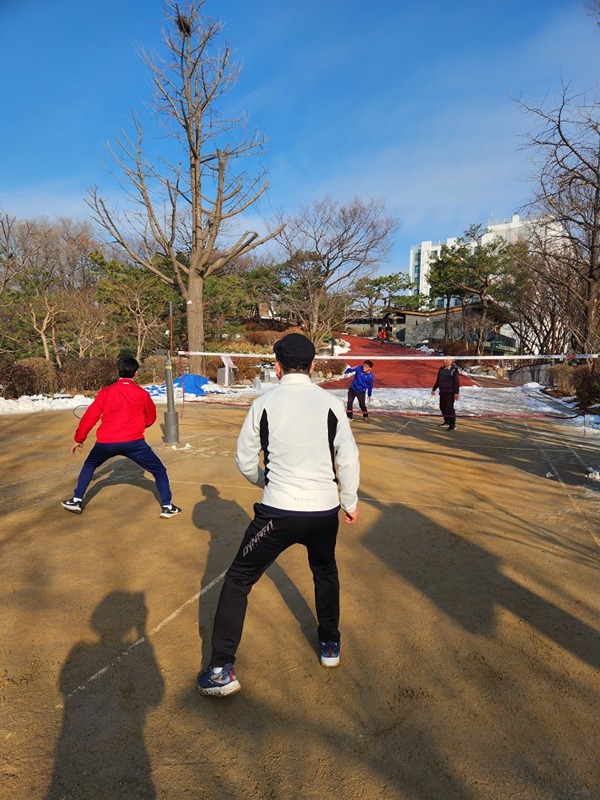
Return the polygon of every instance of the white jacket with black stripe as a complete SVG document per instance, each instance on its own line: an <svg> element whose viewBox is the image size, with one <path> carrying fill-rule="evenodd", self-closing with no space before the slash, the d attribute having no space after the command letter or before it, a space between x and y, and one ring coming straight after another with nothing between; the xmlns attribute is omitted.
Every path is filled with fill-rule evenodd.
<svg viewBox="0 0 600 800"><path fill-rule="evenodd" d="M236 463L240 471L251 483L263 487L262 504L291 512L320 512L332 510L341 505L344 510L352 512L358 504L359 466L358 450L341 400L312 383L309 376L297 373L292 373L283 376L276 388L255 399L246 417L238 439ZM264 469L260 467L259 459L262 450Z"/></svg>

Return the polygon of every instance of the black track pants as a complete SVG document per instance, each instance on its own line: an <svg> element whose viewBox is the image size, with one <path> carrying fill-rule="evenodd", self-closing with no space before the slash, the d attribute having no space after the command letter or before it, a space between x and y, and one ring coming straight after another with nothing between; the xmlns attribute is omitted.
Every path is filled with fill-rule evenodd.
<svg viewBox="0 0 600 800"><path fill-rule="evenodd" d="M444 422L454 428L456 420L456 416L454 407L455 393L440 393L439 400L440 409L444 418Z"/></svg>
<svg viewBox="0 0 600 800"><path fill-rule="evenodd" d="M313 575L319 641L339 641L339 586L338 573L335 557L335 547L339 521L337 511L326 516L294 516L290 514L275 516L260 504L255 504L255 516L246 531L237 555L226 574L218 603L213 630L211 666L216 667L235 662L235 655L241 639L249 594L253 586L283 551L294 544L303 544L307 549L309 565Z"/></svg>
<svg viewBox="0 0 600 800"><path fill-rule="evenodd" d="M348 390L347 405L347 415L351 420L353 407L355 398L358 400L359 406L364 416L368 416L368 411L366 405L366 391L356 391L351 388Z"/></svg>

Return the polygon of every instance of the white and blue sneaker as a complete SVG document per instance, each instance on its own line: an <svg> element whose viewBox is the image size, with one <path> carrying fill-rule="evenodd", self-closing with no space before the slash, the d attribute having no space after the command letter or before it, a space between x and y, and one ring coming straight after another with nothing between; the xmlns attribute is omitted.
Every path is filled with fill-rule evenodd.
<svg viewBox="0 0 600 800"><path fill-rule="evenodd" d="M320 642L320 662L322 666L330 668L339 666L340 662L340 649L341 647L340 642L328 641L330 642Z"/></svg>
<svg viewBox="0 0 600 800"><path fill-rule="evenodd" d="M241 685L236 677L235 669L233 664L229 663L220 668L216 668L208 667L197 675L197 688L201 694L209 696L226 696L240 691Z"/></svg>

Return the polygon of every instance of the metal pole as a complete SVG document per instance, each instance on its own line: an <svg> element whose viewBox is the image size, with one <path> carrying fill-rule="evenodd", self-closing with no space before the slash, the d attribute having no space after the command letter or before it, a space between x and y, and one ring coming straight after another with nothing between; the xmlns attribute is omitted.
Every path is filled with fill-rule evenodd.
<svg viewBox="0 0 600 800"><path fill-rule="evenodd" d="M168 444L179 444L178 419L178 414L175 410L174 393L172 366L170 353L166 356L165 368L165 372L167 396L167 411L164 416L165 421L164 428L164 442Z"/></svg>

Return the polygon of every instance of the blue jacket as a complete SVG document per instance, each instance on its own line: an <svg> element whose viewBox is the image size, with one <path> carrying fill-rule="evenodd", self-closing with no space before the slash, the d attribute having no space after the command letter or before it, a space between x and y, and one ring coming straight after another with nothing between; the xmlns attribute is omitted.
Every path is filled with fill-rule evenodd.
<svg viewBox="0 0 600 800"><path fill-rule="evenodd" d="M344 374L348 374L354 372L355 376L350 388L357 392L368 392L368 397L371 397L373 386L373 376L372 372L364 374L362 365L361 366L347 368Z"/></svg>

